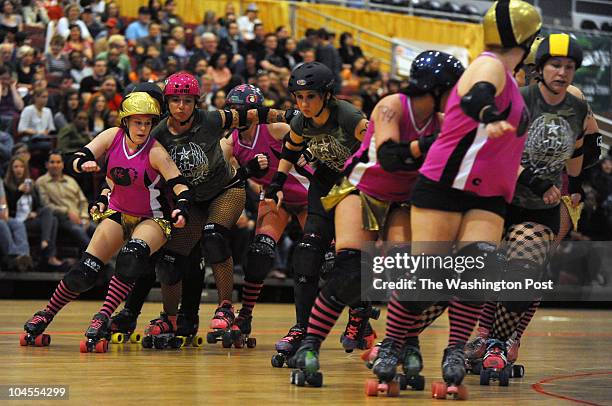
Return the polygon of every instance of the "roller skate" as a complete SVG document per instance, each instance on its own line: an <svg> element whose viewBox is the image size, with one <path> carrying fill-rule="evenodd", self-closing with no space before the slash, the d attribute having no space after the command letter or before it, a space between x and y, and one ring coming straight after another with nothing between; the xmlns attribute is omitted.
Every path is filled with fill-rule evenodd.
<svg viewBox="0 0 612 406"><path fill-rule="evenodd" d="M109 317L102 313L96 313L93 318L90 325L85 333L86 340L82 340L80 343L80 353L94 352L103 353L107 352L111 334L110 329L110 321Z"/></svg>
<svg viewBox="0 0 612 406"><path fill-rule="evenodd" d="M509 386L510 368L508 364L507 359L505 343L496 339L491 339L487 341L487 350L482 361L482 368L480 372L480 385L489 385L491 380L498 380L500 386Z"/></svg>
<svg viewBox="0 0 612 406"><path fill-rule="evenodd" d="M346 353L351 353L356 348L364 350L370 349L374 344L377 337L375 332L369 322L370 318L377 320L381 314L379 309L368 306L369 307L364 307L349 309L349 320L344 332L341 336L340 341Z"/></svg>
<svg viewBox="0 0 612 406"><path fill-rule="evenodd" d="M378 347L376 358L373 363L372 370L378 379L368 379L365 384L365 391L368 396L378 396L379 392L385 394L389 397L395 397L399 396L400 390L400 382L396 379L398 365L400 360L400 354L394 341L387 338Z"/></svg>
<svg viewBox="0 0 612 406"><path fill-rule="evenodd" d="M233 345L233 340L231 328L235 321L235 317L233 305L228 300L224 300L215 311L215 315L211 321L210 328L213 330L207 333L206 340L209 344L213 344L221 340L223 348L229 348Z"/></svg>
<svg viewBox="0 0 612 406"><path fill-rule="evenodd" d="M172 323L167 314L162 312L158 319L151 320L149 325L145 329L145 333L141 343L144 348L153 348L157 349L174 348L174 349L181 348L183 344L182 338L177 337L174 325Z"/></svg>
<svg viewBox="0 0 612 406"><path fill-rule="evenodd" d="M232 327L232 334L233 344L235 348L241 348L245 346L248 348L256 348L256 338L250 336L251 332L252 314L245 314L241 311L236 318Z"/></svg>
<svg viewBox="0 0 612 406"><path fill-rule="evenodd" d="M423 368L423 359L420 350L418 339L418 336L414 339L406 342L402 349L400 359L402 363L403 373L398 375L398 379L401 390L405 390L409 385L412 389L420 391L425 389L425 377L419 374Z"/></svg>
<svg viewBox="0 0 612 406"><path fill-rule="evenodd" d="M465 348L466 362L466 372L479 375L482 367L482 359L486 351L487 345L487 341L489 338L489 329L482 327L478 327L477 332L477 336L466 344Z"/></svg>
<svg viewBox="0 0 612 406"><path fill-rule="evenodd" d="M291 384L299 386L304 386L307 384L314 387L322 387L323 375L319 370L320 366L319 361L319 356L320 340L311 336L305 338L302 342L299 348L293 357L288 360L288 366L295 369L292 370L290 377Z"/></svg>
<svg viewBox="0 0 612 406"><path fill-rule="evenodd" d="M376 360L380 347L382 344L382 342L380 342L363 352L360 357L365 364L365 365L368 369L372 369L373 367L374 361Z"/></svg>
<svg viewBox="0 0 612 406"><path fill-rule="evenodd" d="M432 385L432 397L438 399L445 399L449 397L456 400L466 400L468 397L468 392L466 387L462 383L466 373L465 366L465 361L464 344L459 345L450 346L445 349L442 364L442 371L444 382L434 382Z"/></svg>
<svg viewBox="0 0 612 406"><path fill-rule="evenodd" d="M179 310L177 317L177 325L176 336L182 340L182 346L192 345L194 347L201 347L204 342L204 337L197 335L199 327L199 318L198 314L191 314L185 313Z"/></svg>
<svg viewBox="0 0 612 406"><path fill-rule="evenodd" d="M142 339L142 335L135 332L137 324L137 319L139 314L134 314L129 309L125 308L111 318L111 343L118 344L126 342L135 343L141 343Z"/></svg>
<svg viewBox="0 0 612 406"><path fill-rule="evenodd" d="M273 367L282 368L289 358L293 356L299 347L306 334L306 329L297 323L296 325L292 327L286 335L275 344L275 348L278 354L273 355L271 361Z"/></svg>
<svg viewBox="0 0 612 406"><path fill-rule="evenodd" d="M511 366L510 374L510 378L522 378L525 374L525 370L524 366L516 363L518 356L518 352L520 345L520 338L517 337L517 332L514 332L510 338L506 341L507 357L508 362Z"/></svg>
<svg viewBox="0 0 612 406"><path fill-rule="evenodd" d="M20 335L19 341L21 346L26 346L31 345L40 347L41 346L48 346L51 341L51 337L47 334L42 334L54 318L52 314L45 309L35 313L33 317L29 321L25 323L24 328L25 332Z"/></svg>

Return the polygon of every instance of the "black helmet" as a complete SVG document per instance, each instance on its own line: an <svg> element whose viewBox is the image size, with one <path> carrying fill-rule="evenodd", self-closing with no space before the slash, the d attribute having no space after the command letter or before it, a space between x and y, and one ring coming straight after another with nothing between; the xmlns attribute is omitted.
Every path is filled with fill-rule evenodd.
<svg viewBox="0 0 612 406"><path fill-rule="evenodd" d="M431 92L441 94L450 89L454 86L464 72L464 68L462 64L458 59L451 55L443 52L433 50L429 50L421 53L415 58L411 66L409 84L415 88L424 92Z"/></svg>
<svg viewBox="0 0 612 406"><path fill-rule="evenodd" d="M547 60L553 57L566 57L574 60L576 64L576 69L580 68L583 58L583 52L581 47L577 41L567 34L551 34L541 42L537 49L535 59L536 68L539 69L543 67Z"/></svg>
<svg viewBox="0 0 612 406"><path fill-rule="evenodd" d="M242 84L233 88L228 94L225 102L227 107L236 108L244 108L249 109L256 108L263 105L264 101L264 95L258 87L248 84Z"/></svg>
<svg viewBox="0 0 612 406"><path fill-rule="evenodd" d="M136 84L133 88L129 93L136 92L145 92L155 99L159 102L160 106L164 106L164 96L161 88L154 83L146 82Z"/></svg>
<svg viewBox="0 0 612 406"><path fill-rule="evenodd" d="M334 82L334 75L328 67L319 62L310 62L297 66L292 72L289 80L288 87L289 92L292 93L302 90L315 90L323 93L328 92L333 92Z"/></svg>

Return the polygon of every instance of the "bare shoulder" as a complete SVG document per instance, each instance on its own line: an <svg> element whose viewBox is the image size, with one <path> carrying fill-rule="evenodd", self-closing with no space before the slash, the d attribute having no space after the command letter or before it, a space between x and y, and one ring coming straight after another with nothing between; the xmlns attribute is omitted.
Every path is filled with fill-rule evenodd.
<svg viewBox="0 0 612 406"><path fill-rule="evenodd" d="M381 122L391 122L400 119L402 112L402 107L401 98L399 94L394 94L385 97L377 103L373 112L372 116L376 121Z"/></svg>

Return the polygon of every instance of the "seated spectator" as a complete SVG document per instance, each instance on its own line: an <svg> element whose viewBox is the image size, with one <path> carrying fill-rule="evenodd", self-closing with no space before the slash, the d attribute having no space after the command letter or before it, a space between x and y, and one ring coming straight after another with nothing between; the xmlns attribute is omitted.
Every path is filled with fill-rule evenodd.
<svg viewBox="0 0 612 406"><path fill-rule="evenodd" d="M146 56L143 63L148 63L154 72L161 73L164 69L164 62L161 57L161 53L155 45L149 45L146 51Z"/></svg>
<svg viewBox="0 0 612 406"><path fill-rule="evenodd" d="M93 39L87 27L84 22L80 18L80 9L79 5L75 4L68 4L64 9L64 17L60 18L56 26L56 33L60 35L65 38L69 37L70 31L70 27L75 24L79 26L80 30L81 37L85 40L92 41Z"/></svg>
<svg viewBox="0 0 612 406"><path fill-rule="evenodd" d="M227 35L222 38L219 43L219 49L227 53L235 56L238 55L241 57L242 55L246 54L246 44L241 35L236 22L230 22L227 26Z"/></svg>
<svg viewBox="0 0 612 406"><path fill-rule="evenodd" d="M61 102L59 111L54 115L54 121L55 127L59 132L67 125L75 119L77 112L81 110L82 105L77 91L73 89L68 89L63 97Z"/></svg>
<svg viewBox="0 0 612 406"><path fill-rule="evenodd" d="M114 77L122 88L129 83L129 74L132 68L128 67L127 69L122 66L120 58L122 55L117 47L110 47L110 48L107 54L107 64L108 74Z"/></svg>
<svg viewBox="0 0 612 406"><path fill-rule="evenodd" d="M194 32L195 35L200 36L206 32L210 32L218 36L219 36L219 32L220 26L219 22L217 21L215 12L211 10L207 10L204 14L202 23L197 26Z"/></svg>
<svg viewBox="0 0 612 406"><path fill-rule="evenodd" d="M88 203L78 183L71 177L63 173L64 169L64 163L60 152L56 150L50 152L48 159L46 163L47 173L36 180L36 187L39 193L42 205L51 208L58 220L59 230L73 236L78 242L80 251L84 251L89 243L95 227L89 220Z"/></svg>
<svg viewBox="0 0 612 406"><path fill-rule="evenodd" d="M290 72L302 59L297 51L297 43L295 39L291 37L287 37L282 52L282 56L285 60L285 65L289 68Z"/></svg>
<svg viewBox="0 0 612 406"><path fill-rule="evenodd" d="M177 42L174 52L181 60L184 65L189 58L190 54L191 54L188 50L186 45L185 30L182 26L175 26L171 32L171 37L175 39Z"/></svg>
<svg viewBox="0 0 612 406"><path fill-rule="evenodd" d="M350 95L359 92L361 86L361 82L365 75L365 71L366 59L363 57L359 57L354 60L352 65L347 68L346 65L341 74L342 82L342 93Z"/></svg>
<svg viewBox="0 0 612 406"><path fill-rule="evenodd" d="M34 26L44 28L49 22L49 18L46 9L41 1L31 0L21 0L22 8L22 12L24 19L25 25L30 26Z"/></svg>
<svg viewBox="0 0 612 406"><path fill-rule="evenodd" d="M228 85L232 76L231 72L227 65L229 58L227 53L218 52L211 57L210 62L210 66L208 67L207 74L211 76L213 80L215 88L218 89L223 88Z"/></svg>
<svg viewBox="0 0 612 406"><path fill-rule="evenodd" d="M318 45L318 41L317 30L312 28L307 28L305 33L305 37L298 42L297 47L297 51L301 53L308 49L316 49Z"/></svg>
<svg viewBox="0 0 612 406"><path fill-rule="evenodd" d="M80 95L83 102L87 103L89 99L92 94L100 91L100 88L104 79L108 73L107 65L107 61L103 59L97 59L94 64L92 74L83 78L80 83L79 90Z"/></svg>
<svg viewBox="0 0 612 406"><path fill-rule="evenodd" d="M100 33L105 29L97 20L95 16L91 7L85 7L81 14L81 19L84 23L89 31L93 39L97 38Z"/></svg>
<svg viewBox="0 0 612 406"><path fill-rule="evenodd" d="M88 136L92 138L101 132L106 128L106 118L108 114L108 110L107 103L105 97L101 94L96 94L92 96L88 111L88 123L87 127L88 131Z"/></svg>
<svg viewBox="0 0 612 406"><path fill-rule="evenodd" d="M159 22L160 20L160 14L163 13L163 5L161 1L162 0L149 0L148 3L148 7L150 11L151 15L151 20L154 21Z"/></svg>
<svg viewBox="0 0 612 406"><path fill-rule="evenodd" d="M10 0L4 0L2 3L2 10L0 16L0 29L9 32L16 33L23 30L23 17L19 13L15 12L15 7L14 3Z"/></svg>
<svg viewBox="0 0 612 406"><path fill-rule="evenodd" d="M23 138L25 142L32 141L39 137L47 138L52 133L56 131L52 114L51 109L45 107L48 99L48 91L42 88L38 88L33 91L33 104L26 106L21 114L18 126L18 135Z"/></svg>
<svg viewBox="0 0 612 406"><path fill-rule="evenodd" d="M224 107L227 95L224 89L219 89L215 91L214 91L211 98L211 103L208 107L208 111L222 110Z"/></svg>
<svg viewBox="0 0 612 406"><path fill-rule="evenodd" d="M381 80L382 80L382 73L380 69L380 64L381 64L380 60L376 58L371 58L366 65L364 73L365 73L365 76L369 78L374 82Z"/></svg>
<svg viewBox="0 0 612 406"><path fill-rule="evenodd" d="M14 44L5 42L5 43L0 44L0 66L5 66L13 71L16 65L16 53L14 49Z"/></svg>
<svg viewBox="0 0 612 406"><path fill-rule="evenodd" d="M258 56L258 60L262 58L259 57L265 52L265 44L264 46L265 34L266 34L262 23L256 23L254 29L254 35L253 39L247 42L247 48L248 52L253 52Z"/></svg>
<svg viewBox="0 0 612 406"><path fill-rule="evenodd" d="M97 54L96 61L100 59L109 61L109 55L112 51L116 50L119 55L119 61L115 64L119 66L122 71L126 72L130 72L131 68L131 64L130 59L127 53L127 43L124 36L120 35L113 35L108 38L107 45L107 50L102 51Z"/></svg>
<svg viewBox="0 0 612 406"><path fill-rule="evenodd" d="M246 15L241 16L237 20L238 25L243 38L247 41L252 41L255 37L255 24L259 21L257 17L258 15L258 9L256 3L250 3L247 8Z"/></svg>
<svg viewBox="0 0 612 406"><path fill-rule="evenodd" d="M17 59L18 63L16 68L18 85L20 87L26 87L31 89L38 64L35 63L36 50L28 45L22 45L17 52Z"/></svg>
<svg viewBox="0 0 612 406"><path fill-rule="evenodd" d="M12 155L12 150L14 146L14 141L12 135L4 131L0 131L0 177L3 177L8 167L8 163Z"/></svg>
<svg viewBox="0 0 612 406"><path fill-rule="evenodd" d="M75 152L79 150L91 141L92 137L88 127L89 127L90 121L89 112L81 110L77 114L73 121L69 124L63 127L58 134L58 138L57 147L64 155ZM103 123L104 127L107 127L106 122Z"/></svg>
<svg viewBox="0 0 612 406"><path fill-rule="evenodd" d="M102 16L102 20L108 28L109 24L109 20L113 19L112 28L116 29L118 32L122 32L126 29L126 25L125 20L121 15L119 7L115 1L111 1L106 4L105 11Z"/></svg>
<svg viewBox="0 0 612 406"><path fill-rule="evenodd" d="M29 150L28 145L22 142L16 142L13 147L11 157L18 157L28 164L30 175L35 181L41 173L41 168L33 167L31 161L31 155Z"/></svg>
<svg viewBox="0 0 612 406"><path fill-rule="evenodd" d="M70 69L70 77L73 83L72 87L76 89L80 89L80 83L84 78L93 74L93 69L85 65L85 59L82 52L77 50L73 50L70 54L69 58L71 66Z"/></svg>
<svg viewBox="0 0 612 406"><path fill-rule="evenodd" d="M94 93L86 105L87 108L91 105L91 102L95 96L102 95L106 100L108 109L114 111L118 111L122 100L122 98L116 77L108 75L104 79L98 93Z"/></svg>
<svg viewBox="0 0 612 406"><path fill-rule="evenodd" d="M131 46L135 46L139 39L144 38L148 36L148 25L150 21L151 17L151 13L148 7L142 5L138 10L138 19L130 24L128 26L125 32L126 39Z"/></svg>
<svg viewBox="0 0 612 406"><path fill-rule="evenodd" d="M64 77L69 69L70 63L67 55L62 51L65 44L64 38L59 35L55 35L51 38L50 45L50 52L45 54L45 65L47 74L55 78L59 79Z"/></svg>
<svg viewBox="0 0 612 406"><path fill-rule="evenodd" d="M141 57L146 55L148 46L153 46L157 48L160 53L162 49L161 25L155 21L150 21L148 28L148 35L138 40L134 51L136 55Z"/></svg>
<svg viewBox="0 0 612 406"><path fill-rule="evenodd" d="M23 222L18 221L11 217L10 218L3 180L0 178L0 255L2 262L7 264L9 268L15 268L19 271L25 271L33 268L33 262L30 256L29 247L26 228Z"/></svg>
<svg viewBox="0 0 612 406"><path fill-rule="evenodd" d="M17 221L24 223L27 231L40 233L41 237L40 246L43 263L47 264L49 270L61 270L63 263L56 257L56 244L58 228L58 221L49 207L41 207L40 203L40 199L30 176L27 162L18 157L14 157L11 161L5 179L5 185L9 215Z"/></svg>
<svg viewBox="0 0 612 406"><path fill-rule="evenodd" d="M288 65L284 58L278 54L278 40L275 34L269 34L265 35L264 44L264 52L260 56L260 64L261 68L267 71L272 72L280 73L284 72L288 72Z"/></svg>
<svg viewBox="0 0 612 406"><path fill-rule="evenodd" d="M174 0L166 0L163 8L158 14L159 20L162 26L162 32L170 32L174 27L179 26L184 26L184 22L180 16L176 14L176 4Z"/></svg>
<svg viewBox="0 0 612 406"><path fill-rule="evenodd" d="M278 105L280 100L280 96L278 92L273 88L272 89L270 78L268 72L264 71L260 71L257 76L256 86L260 88L264 96L264 103L266 107L272 107Z"/></svg>
<svg viewBox="0 0 612 406"><path fill-rule="evenodd" d="M178 44L175 38L171 37L167 37L164 41L164 45L163 50L161 57L163 63L167 65L170 61L174 61L177 65L179 71L182 66L182 58L176 53L176 49Z"/></svg>
<svg viewBox="0 0 612 406"><path fill-rule="evenodd" d="M17 90L17 81L12 76L12 71L10 67L6 66L0 66L0 130L8 132L12 132L13 123L19 113L24 107L23 99Z"/></svg>
<svg viewBox="0 0 612 406"><path fill-rule="evenodd" d="M62 52L69 53L75 50L81 52L89 61L93 60L93 51L90 40L89 42L83 38L80 26L76 24L71 24L69 28L69 34L66 38L66 42Z"/></svg>
<svg viewBox="0 0 612 406"><path fill-rule="evenodd" d="M343 32L340 37L340 46L338 50L343 65L353 65L356 59L363 56L363 52L359 46L354 45L354 40L353 35L347 32Z"/></svg>

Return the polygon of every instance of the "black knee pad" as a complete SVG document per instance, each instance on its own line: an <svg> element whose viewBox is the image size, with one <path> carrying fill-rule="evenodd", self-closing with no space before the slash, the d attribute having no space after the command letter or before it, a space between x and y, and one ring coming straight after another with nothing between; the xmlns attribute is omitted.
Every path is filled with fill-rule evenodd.
<svg viewBox="0 0 612 406"><path fill-rule="evenodd" d="M533 260L517 258L514 258L507 261L506 268L502 278L508 283L513 282L520 283L525 288L527 279L537 282L543 281L546 270L545 264L541 264ZM520 296L518 296L512 291L504 292L500 298L505 307L509 309L518 309L518 311L526 311L532 301L538 299L542 293L532 289L526 289L520 291ZM523 308L522 303L527 301L527 308Z"/></svg>
<svg viewBox="0 0 612 406"><path fill-rule="evenodd" d="M460 280L466 282L483 281L494 283L499 281L502 276L505 264L505 254L493 244L488 242L481 241L469 244L457 251L454 258L455 272ZM463 301L475 305L498 298L499 293L491 289L477 287L465 290L461 290L457 296Z"/></svg>
<svg viewBox="0 0 612 406"><path fill-rule="evenodd" d="M204 226L201 243L203 252L209 263L214 264L221 263L228 259L231 255L231 250L227 241L228 240L229 230L220 224L214 223L209 223Z"/></svg>
<svg viewBox="0 0 612 406"><path fill-rule="evenodd" d="M147 268L151 265L149 260L150 254L150 249L148 245L144 240L133 238L128 241L128 242L120 251L116 261L116 275L119 280L124 283L134 283L143 274L147 272Z"/></svg>
<svg viewBox="0 0 612 406"><path fill-rule="evenodd" d="M160 283L167 285L174 285L181 281L183 276L184 271L188 265L186 257L177 254L171 251L164 251L160 253L159 258L156 263L155 270Z"/></svg>
<svg viewBox="0 0 612 406"><path fill-rule="evenodd" d="M530 307L533 301L515 301L506 300L500 303L506 311L517 314L521 314L527 311Z"/></svg>
<svg viewBox="0 0 612 406"><path fill-rule="evenodd" d="M66 274L63 279L67 288L73 292L80 293L90 290L94 286L98 276L104 265L102 261L96 257L86 252L85 252L78 263L73 266Z"/></svg>
<svg viewBox="0 0 612 406"><path fill-rule="evenodd" d="M295 275L303 275L309 277L318 277L324 258L326 248L321 237L316 234L305 234L297 245L293 253L293 267Z"/></svg>
<svg viewBox="0 0 612 406"><path fill-rule="evenodd" d="M352 307L359 306L362 300L362 285L361 270L363 266L369 269L368 265L371 261L371 258L360 250L348 249L340 250L337 254L333 270L327 282L323 288L323 292L330 297L334 297L340 302ZM371 286L371 284L367 284L364 286Z"/></svg>
<svg viewBox="0 0 612 406"><path fill-rule="evenodd" d="M274 239L267 235L263 234L257 234L250 246L247 256L247 266L245 270L245 280L253 282L260 282L264 280L266 276L273 266L274 262L276 243Z"/></svg>

